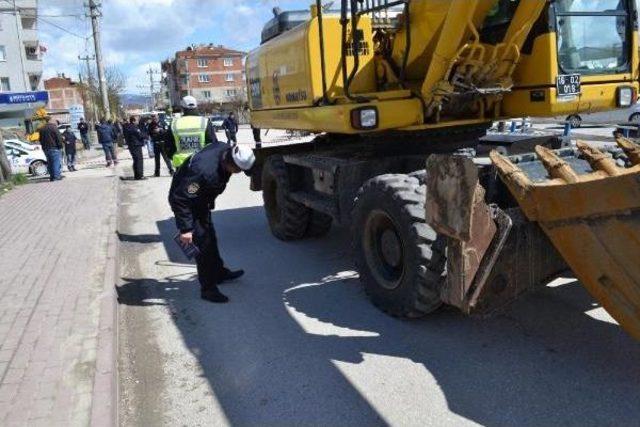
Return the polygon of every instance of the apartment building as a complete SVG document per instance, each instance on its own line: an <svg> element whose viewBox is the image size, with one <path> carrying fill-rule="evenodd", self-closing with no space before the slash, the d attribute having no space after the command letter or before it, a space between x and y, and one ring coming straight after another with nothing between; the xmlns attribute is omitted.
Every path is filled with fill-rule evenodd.
<svg viewBox="0 0 640 427"><path fill-rule="evenodd" d="M24 117L30 115L30 110L46 104L46 92L42 92L43 88L42 75L43 71L42 54L43 49L40 45L38 35L37 16L38 4L37 0L0 1L0 125L7 126L20 124Z"/></svg>
<svg viewBox="0 0 640 427"><path fill-rule="evenodd" d="M175 57L162 63L163 78L171 103L175 108L179 106L181 98L188 95L194 96L202 105L210 104L224 108L225 104L237 103L246 100L244 69L244 62L246 53L221 46L222 45L203 45L191 46L182 51L176 52Z"/></svg>

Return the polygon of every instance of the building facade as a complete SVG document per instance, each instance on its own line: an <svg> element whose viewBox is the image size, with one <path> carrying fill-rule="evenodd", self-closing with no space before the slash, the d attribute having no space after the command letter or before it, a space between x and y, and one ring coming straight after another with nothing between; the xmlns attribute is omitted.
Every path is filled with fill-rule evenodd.
<svg viewBox="0 0 640 427"><path fill-rule="evenodd" d="M43 49L39 43L37 23L38 0L0 1L0 93L12 93L21 94L43 90L42 75L43 71L42 54ZM42 102L33 103L32 102L5 104L0 102L0 125L5 126L19 125L23 118L29 114L32 109L42 106Z"/></svg>
<svg viewBox="0 0 640 427"><path fill-rule="evenodd" d="M168 92L169 98L174 109L179 107L181 98L188 95L194 96L202 105L210 104L218 108L224 108L225 105L243 103L246 99L244 64L246 53L221 46L207 45L190 46L185 50L176 52L175 57L162 63L163 82Z"/></svg>
<svg viewBox="0 0 640 427"><path fill-rule="evenodd" d="M71 121L71 112L80 112L86 118L85 112L92 112L92 107L89 100L84 98L85 93L79 84L63 74L60 76L44 80L44 87L48 94L49 101L46 108L50 112L61 122L67 123Z"/></svg>

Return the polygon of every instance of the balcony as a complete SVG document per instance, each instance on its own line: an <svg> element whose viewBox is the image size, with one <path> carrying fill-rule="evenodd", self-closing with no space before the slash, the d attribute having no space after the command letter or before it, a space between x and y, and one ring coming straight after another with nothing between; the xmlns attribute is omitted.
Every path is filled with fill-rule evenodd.
<svg viewBox="0 0 640 427"><path fill-rule="evenodd" d="M25 58L29 61L41 61L41 57L39 49L38 44L34 44L30 42L26 42L24 43L25 53Z"/></svg>

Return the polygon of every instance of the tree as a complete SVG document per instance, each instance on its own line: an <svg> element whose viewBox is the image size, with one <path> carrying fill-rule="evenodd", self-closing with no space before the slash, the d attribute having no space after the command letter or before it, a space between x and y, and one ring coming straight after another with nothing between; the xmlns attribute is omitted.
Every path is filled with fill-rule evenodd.
<svg viewBox="0 0 640 427"><path fill-rule="evenodd" d="M109 106L112 113L113 118L122 114L120 106L121 105L121 101L120 97L126 86L126 78L122 71L116 66L110 66L105 69L105 77L107 84L107 93L109 102ZM93 77L89 79L85 72L81 75L84 83L88 99L96 105L102 110L102 99L100 95L98 83Z"/></svg>
<svg viewBox="0 0 640 427"><path fill-rule="evenodd" d="M12 176L12 172L11 165L5 151L4 144L4 138L0 132L0 185L10 182Z"/></svg>

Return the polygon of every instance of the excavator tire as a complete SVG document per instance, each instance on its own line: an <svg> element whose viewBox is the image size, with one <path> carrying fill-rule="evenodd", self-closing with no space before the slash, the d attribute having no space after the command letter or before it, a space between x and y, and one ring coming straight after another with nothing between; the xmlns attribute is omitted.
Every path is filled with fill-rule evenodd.
<svg viewBox="0 0 640 427"><path fill-rule="evenodd" d="M326 235L330 230L334 219L330 216L321 212L313 210L311 213L310 218L309 224L306 232L305 237L314 238L322 237Z"/></svg>
<svg viewBox="0 0 640 427"><path fill-rule="evenodd" d="M291 186L284 161L281 156L270 156L263 169L262 178L263 198L266 214L272 234L277 238L284 241L292 241L302 239L307 231L310 223L311 214L311 210L305 206L293 200L289 197Z"/></svg>
<svg viewBox="0 0 640 427"><path fill-rule="evenodd" d="M445 241L425 222L424 207L426 187L415 177L397 174L377 176L365 183L358 193L353 211L352 239L356 265L366 292L377 307L395 317L414 318L421 317L436 310L441 305L440 292L446 260L444 255Z"/></svg>

